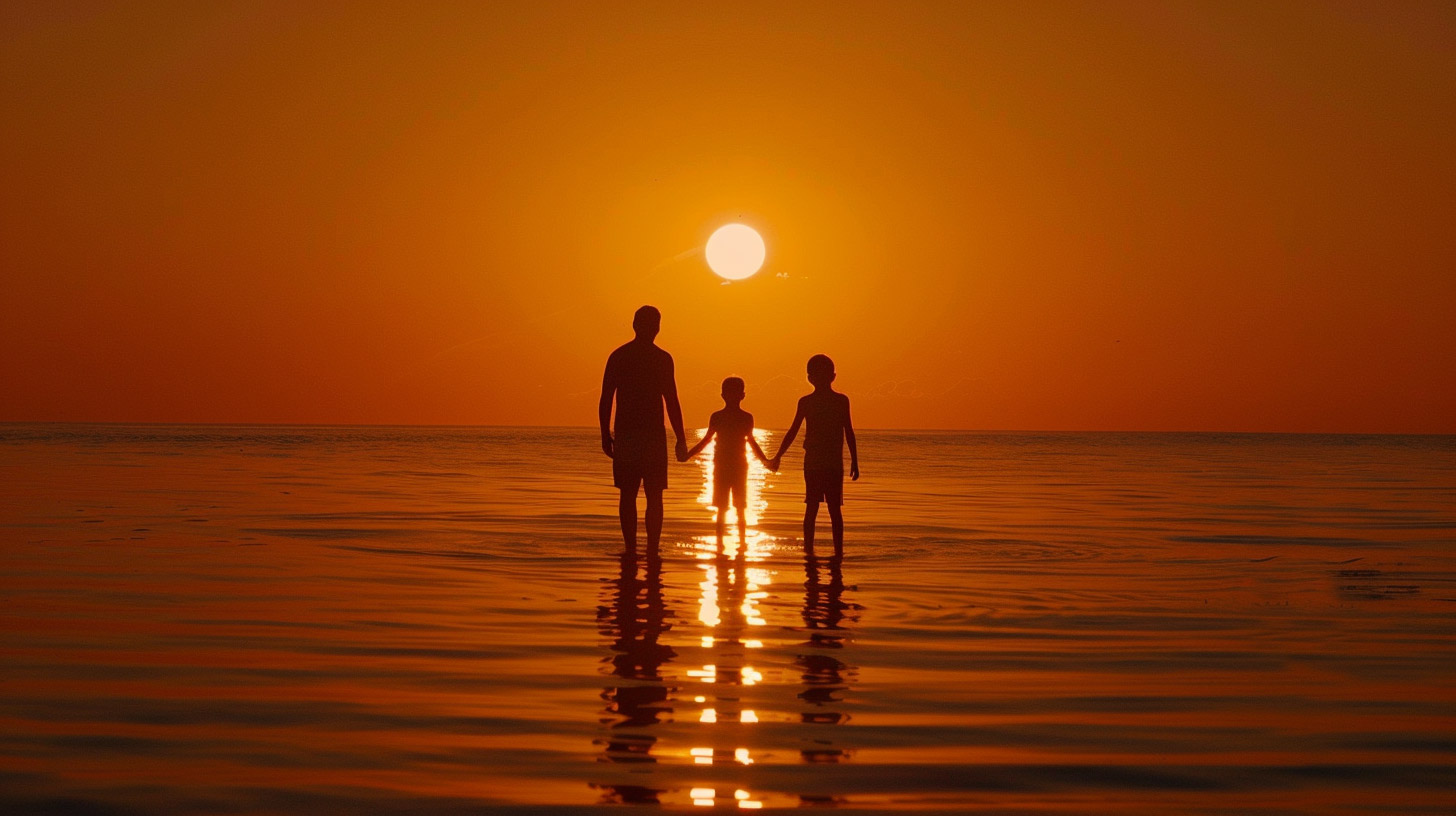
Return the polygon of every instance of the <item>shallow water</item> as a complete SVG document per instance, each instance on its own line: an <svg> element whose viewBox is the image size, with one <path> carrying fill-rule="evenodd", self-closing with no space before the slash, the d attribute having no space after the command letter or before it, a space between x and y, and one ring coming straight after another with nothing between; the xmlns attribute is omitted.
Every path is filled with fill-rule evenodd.
<svg viewBox="0 0 1456 816"><path fill-rule="evenodd" d="M846 559L806 561L800 541L801 486L792 455L779 475L755 469L748 542L731 532L718 552L704 485L707 461L673 466L661 559L623 556L608 463L590 429L506 429L0 425L0 656L0 810L7 812L344 812L569 811L618 802L732 809L810 806L960 812L1453 812L1456 803L1456 437L861 432L865 478L846 487Z"/></svg>

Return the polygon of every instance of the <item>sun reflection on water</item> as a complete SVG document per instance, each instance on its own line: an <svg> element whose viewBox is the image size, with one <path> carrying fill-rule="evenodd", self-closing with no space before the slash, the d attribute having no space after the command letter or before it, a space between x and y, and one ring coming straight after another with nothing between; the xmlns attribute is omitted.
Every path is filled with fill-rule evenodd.
<svg viewBox="0 0 1456 816"><path fill-rule="evenodd" d="M775 538L754 527L768 507L768 493L772 488L770 471L750 455L747 464L746 499L743 511L746 524L746 542L732 535L725 535L722 542L723 553L731 557L747 557L749 561L763 562L777 549ZM714 503L713 482L718 443L716 436L693 461L698 465L702 480L697 502L704 508L710 519L715 518L718 509ZM710 560L719 553L719 542L716 536L697 536L692 544L698 559ZM755 428L754 437L762 448L767 449L773 437L771 432ZM737 509L729 508L724 519L738 523ZM705 434L708 429L700 429L700 434Z"/></svg>
<svg viewBox="0 0 1456 816"><path fill-rule="evenodd" d="M698 622L710 631L700 636L701 667L685 671L706 692L692 697L700 707L697 724L712 728L689 753L695 765L732 764L743 768L756 762L751 748L743 744L744 732L729 726L760 723L759 710L744 707L743 689L763 682L765 673L751 662L750 651L764 648L762 639L743 637L747 631L767 624L761 604L767 600L774 575L766 563L778 548L777 539L755 527L767 507L770 472L757 461L749 460L745 508L726 508L724 535L696 536L691 543L699 573ZM763 800L740 788L729 791L705 787L692 790L691 801L698 806L725 806L749 809L763 808ZM718 442L714 440L697 459L703 483L697 499L712 519L718 517L713 495L714 459ZM754 431L761 447L767 447L772 435L766 431ZM739 535L737 512L744 512L743 533Z"/></svg>
<svg viewBox="0 0 1456 816"><path fill-rule="evenodd" d="M634 602L638 586L624 573L618 597L629 602L615 620L627 629L615 644L633 655L636 672L618 673L652 689L609 689L605 697L615 703L635 694L647 704L625 712L648 731L628 749L621 738L607 742L606 761L620 763L629 756L695 770L691 789L668 782L633 800L617 786L604 801L632 801L742 809L837 802L834 798L769 791L750 792L743 778L724 788L721 773L741 774L761 762L771 765L834 763L850 757L823 728L848 722L840 705L855 670L839 658L848 640L844 624L855 619L855 606L840 599L844 588L839 564L808 562L801 606L795 583L776 583L782 558L799 561L799 552L786 553L786 542L759 529L775 476L753 458L747 468L743 527L739 527L736 508L727 508L722 529L686 539L688 577L678 566L676 586L696 589L696 617L674 642L675 672L650 663L664 656L656 647L656 636L667 626L633 627L634 612L663 610L656 599ZM713 521L718 515L714 500L715 439L695 459L702 481L696 500ZM689 729L675 745L659 744L651 737L658 715ZM761 729L762 722L811 729L784 742L783 731ZM760 447L769 447L771 433L755 430ZM672 690L664 700L660 682ZM643 662L645 641L652 658ZM647 588L662 586L655 575Z"/></svg>
<svg viewBox="0 0 1456 816"><path fill-rule="evenodd" d="M762 801L753 799L751 794L746 790L740 788L730 791L720 791L715 788L692 788L690 795L693 804L697 806L712 807L720 803L727 804L732 803L741 809L759 809L764 806Z"/></svg>

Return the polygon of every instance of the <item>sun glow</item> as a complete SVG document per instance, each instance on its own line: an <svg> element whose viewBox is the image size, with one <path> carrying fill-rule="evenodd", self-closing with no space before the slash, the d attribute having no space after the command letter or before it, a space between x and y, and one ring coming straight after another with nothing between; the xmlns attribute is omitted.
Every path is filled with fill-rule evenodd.
<svg viewBox="0 0 1456 816"><path fill-rule="evenodd" d="M705 256L708 264L715 273L726 280L741 280L750 277L760 269L766 257L765 244L757 232L750 227L737 223L725 225L716 230L709 239L705 248Z"/></svg>

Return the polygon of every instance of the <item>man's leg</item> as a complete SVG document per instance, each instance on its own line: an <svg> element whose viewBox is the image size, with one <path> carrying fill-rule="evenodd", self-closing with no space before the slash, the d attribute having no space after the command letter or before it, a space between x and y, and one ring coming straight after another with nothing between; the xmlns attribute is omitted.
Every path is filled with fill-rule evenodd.
<svg viewBox="0 0 1456 816"><path fill-rule="evenodd" d="M743 504L739 504L736 508L737 523L740 543L740 554L746 550L747 535L746 509Z"/></svg>
<svg viewBox="0 0 1456 816"><path fill-rule="evenodd" d="M805 515L803 525L804 542L806 553L811 556L813 555L813 547L815 531L815 526L820 502L816 500L806 503Z"/></svg>
<svg viewBox="0 0 1456 816"><path fill-rule="evenodd" d="M725 502L717 508L715 520L716 542L719 553L723 553L726 523L727 507Z"/></svg>
<svg viewBox="0 0 1456 816"><path fill-rule="evenodd" d="M660 487L656 489L648 488L645 490L646 496L646 509L645 514L647 549L648 554L657 554L663 519L663 491Z"/></svg>
<svg viewBox="0 0 1456 816"><path fill-rule="evenodd" d="M637 486L630 488L621 488L619 502L619 518L625 547L628 552L635 551L637 527L637 513L636 506Z"/></svg>
<svg viewBox="0 0 1456 816"><path fill-rule="evenodd" d="M831 524L832 535L834 548L834 558L840 558L843 554L843 528L842 509L840 505L831 502L828 507Z"/></svg>

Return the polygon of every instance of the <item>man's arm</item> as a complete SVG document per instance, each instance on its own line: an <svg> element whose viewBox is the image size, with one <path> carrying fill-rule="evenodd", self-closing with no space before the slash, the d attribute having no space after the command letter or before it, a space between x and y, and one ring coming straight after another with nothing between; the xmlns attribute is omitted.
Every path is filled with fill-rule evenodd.
<svg viewBox="0 0 1456 816"><path fill-rule="evenodd" d="M850 470L851 480L857 480L860 476L858 462L856 440L850 417L849 402L845 396L844 405L844 429L845 439L850 455Z"/></svg>
<svg viewBox="0 0 1456 816"><path fill-rule="evenodd" d="M684 455L680 456L679 461L686 461L699 453L715 435L717 431L716 427L710 422L709 427L703 438Z"/></svg>
<svg viewBox="0 0 1456 816"><path fill-rule="evenodd" d="M676 437L676 451L679 459L683 460L686 456L687 446L680 405L675 382L675 376L672 358L667 356L666 386L664 390L664 396L668 418Z"/></svg>
<svg viewBox="0 0 1456 816"><path fill-rule="evenodd" d="M602 450L609 457L614 457L614 445L610 430L612 404L617 388L617 377L612 361L610 357L604 371L599 407L599 420Z"/></svg>

